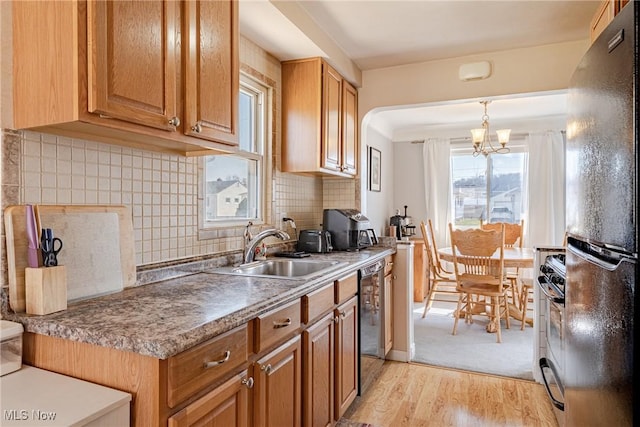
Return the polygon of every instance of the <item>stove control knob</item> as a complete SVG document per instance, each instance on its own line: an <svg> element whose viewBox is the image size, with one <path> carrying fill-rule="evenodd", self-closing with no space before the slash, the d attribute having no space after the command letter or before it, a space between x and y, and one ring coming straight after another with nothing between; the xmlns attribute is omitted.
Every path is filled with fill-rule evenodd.
<svg viewBox="0 0 640 427"><path fill-rule="evenodd" d="M550 278L551 279L551 283L558 285L562 285L564 283L564 279L556 274L552 274Z"/></svg>
<svg viewBox="0 0 640 427"><path fill-rule="evenodd" d="M540 267L540 271L544 274L546 275L547 274L553 273L554 271L552 268L546 265L541 265Z"/></svg>

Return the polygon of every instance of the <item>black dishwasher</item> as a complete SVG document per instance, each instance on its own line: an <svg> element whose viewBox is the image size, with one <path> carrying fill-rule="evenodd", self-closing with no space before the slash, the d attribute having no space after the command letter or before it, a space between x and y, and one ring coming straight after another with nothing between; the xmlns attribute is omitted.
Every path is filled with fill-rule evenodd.
<svg viewBox="0 0 640 427"><path fill-rule="evenodd" d="M384 346L384 327L385 323L384 300L384 274L385 260L380 260L359 270L359 367L360 373L359 392L361 396L377 376L381 369L385 359Z"/></svg>

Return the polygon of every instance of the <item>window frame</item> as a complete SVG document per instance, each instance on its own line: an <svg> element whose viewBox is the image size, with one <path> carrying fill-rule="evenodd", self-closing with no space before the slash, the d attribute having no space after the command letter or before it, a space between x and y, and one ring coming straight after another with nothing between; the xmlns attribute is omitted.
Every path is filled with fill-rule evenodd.
<svg viewBox="0 0 640 427"><path fill-rule="evenodd" d="M258 99L255 108L257 120L254 122L252 131L256 137L252 140L252 148L258 152L246 151L239 146L236 152L228 154L217 154L221 156L232 156L257 162L256 178L257 194L256 206L257 210L257 217L210 220L206 219L206 202L207 198L206 191L206 168L207 156L202 157L200 165L199 187L200 193L198 208L198 240L204 240L219 237L218 230L244 226L250 221L256 225L266 223L269 216L268 189L271 178L271 126L273 103L273 88L266 83L259 80L246 73L240 72L240 88L238 96L243 92L248 93Z"/></svg>
<svg viewBox="0 0 640 427"><path fill-rule="evenodd" d="M451 212L451 219L456 228L471 228L475 226L457 225L455 216L456 200L454 192L453 159L456 156L471 156L473 153L473 148L469 140L465 139L464 143L460 142L456 143L452 142L450 150L450 160L451 164L450 169L450 197L451 199L449 208ZM508 144L511 153L523 153L525 156L522 171L523 176L527 173L528 151L525 137L515 137ZM486 179L486 203L485 207L486 211L486 217L484 221L489 222L491 205L490 199L491 189L491 179ZM487 156L487 162L485 172L487 176L492 175L493 171L492 157L503 155L494 153ZM528 208L525 203L522 207L522 212L520 212L520 218L526 217ZM527 184L524 181L522 191L525 192L525 188Z"/></svg>

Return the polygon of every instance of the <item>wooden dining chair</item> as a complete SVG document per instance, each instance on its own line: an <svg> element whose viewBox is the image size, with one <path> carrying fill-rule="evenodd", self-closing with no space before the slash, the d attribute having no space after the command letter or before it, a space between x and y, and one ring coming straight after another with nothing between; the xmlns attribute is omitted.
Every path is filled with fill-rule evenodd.
<svg viewBox="0 0 640 427"><path fill-rule="evenodd" d="M522 248L523 242L524 222L524 218L518 223L507 223L503 222L489 223L485 223L481 221L481 229L486 230L494 230L499 231L504 224L505 240L504 245L511 248L518 247Z"/></svg>
<svg viewBox="0 0 640 427"><path fill-rule="evenodd" d="M431 236L429 237L424 221L420 221L420 226L427 256L428 269L427 274L428 288L429 288L422 317L423 319L431 307L434 301L443 301L452 302L449 300L441 299L443 300L436 299L436 294L442 294L457 295L456 284L456 280L453 274L442 267L437 251L431 220L428 220Z"/></svg>
<svg viewBox="0 0 640 427"><path fill-rule="evenodd" d="M504 226L498 231L477 229L455 230L449 223L456 281L456 287L459 293L458 303L456 313L464 313L465 323L473 323L473 315L481 313L475 306L482 303L476 301L484 296L490 307L489 311L484 310L489 319L488 331L494 328L497 335L497 342L501 343L501 331L500 320L504 316L507 328L510 328L507 290L510 286L504 275ZM455 316L454 325L452 334L456 336L459 316ZM496 252L500 253L497 259L493 257Z"/></svg>
<svg viewBox="0 0 640 427"><path fill-rule="evenodd" d="M500 230L501 226L504 225L505 233L505 248L523 248L524 218L518 223L504 223L500 222L494 223L485 223L481 222L481 229L486 230ZM511 282L511 302L519 309L523 309L520 305L522 301L521 293L525 290L520 275L520 269L518 268L507 270L506 275L507 279Z"/></svg>

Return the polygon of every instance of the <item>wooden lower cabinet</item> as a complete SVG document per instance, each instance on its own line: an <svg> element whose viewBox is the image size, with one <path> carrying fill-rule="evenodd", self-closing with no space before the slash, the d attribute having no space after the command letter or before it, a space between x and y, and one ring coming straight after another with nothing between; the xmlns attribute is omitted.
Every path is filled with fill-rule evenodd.
<svg viewBox="0 0 640 427"><path fill-rule="evenodd" d="M301 339L298 335L258 360L254 365L253 414L254 427L293 427L301 425L301 390L302 386L301 375Z"/></svg>
<svg viewBox="0 0 640 427"><path fill-rule="evenodd" d="M338 420L355 399L358 392L358 308L357 297L355 296L350 299L336 308L335 315L338 319L336 326L336 343L335 352L336 374L335 379L336 383L335 406L334 420Z"/></svg>
<svg viewBox="0 0 640 427"><path fill-rule="evenodd" d="M168 420L168 427L220 426L231 427L249 427L249 390L253 384L253 379L247 376L247 370L233 377L226 382L172 416Z"/></svg>
<svg viewBox="0 0 640 427"><path fill-rule="evenodd" d="M332 426L334 419L334 400L335 358L334 343L335 337L334 316L332 311L302 333L303 353L303 427L321 427Z"/></svg>
<svg viewBox="0 0 640 427"><path fill-rule="evenodd" d="M422 238L412 238L411 241L414 245L414 255L413 259L414 269L413 294L413 302L423 302L427 296L429 291L429 280L428 268L429 268L426 249L424 241Z"/></svg>

